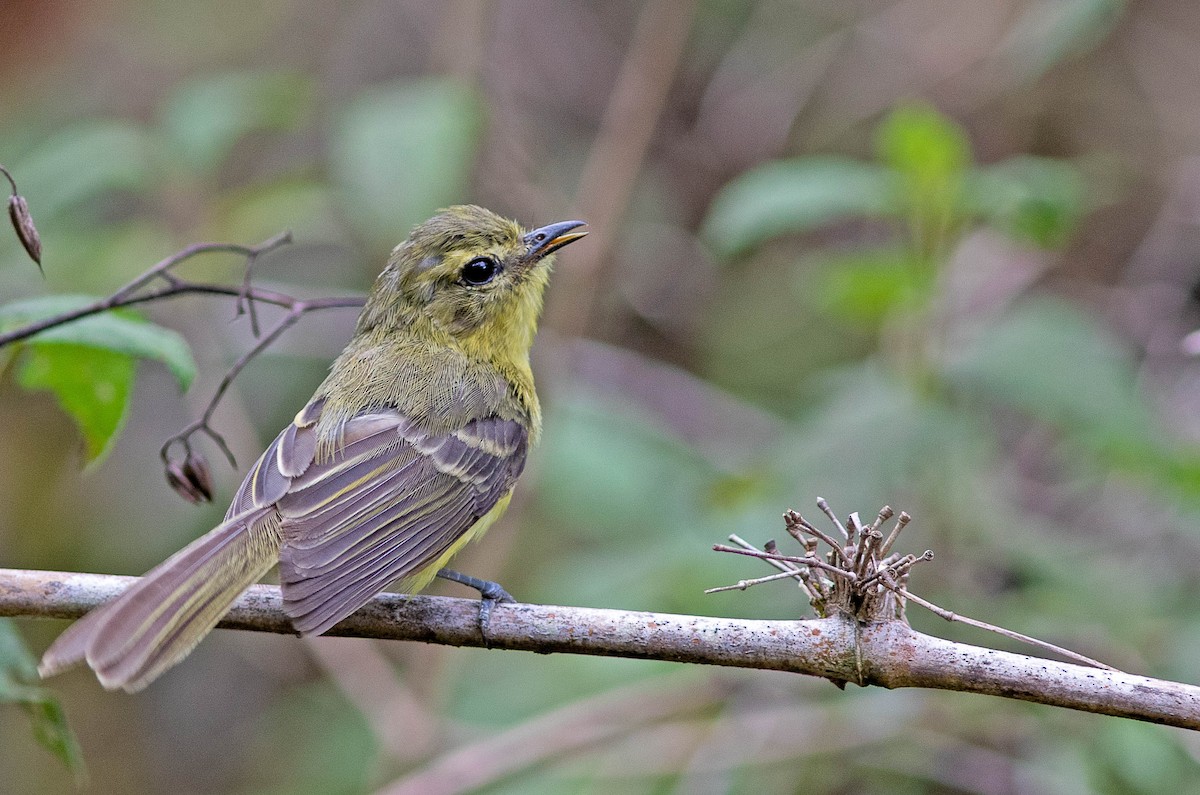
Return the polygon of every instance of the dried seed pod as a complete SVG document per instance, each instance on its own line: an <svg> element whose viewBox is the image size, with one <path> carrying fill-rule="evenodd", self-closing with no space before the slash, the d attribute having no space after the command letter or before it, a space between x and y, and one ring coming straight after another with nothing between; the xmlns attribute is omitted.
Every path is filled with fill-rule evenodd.
<svg viewBox="0 0 1200 795"><path fill-rule="evenodd" d="M41 270L41 260L42 248L39 234L34 224L25 198L21 194L14 193L9 197L8 207L10 219L17 236L25 250Z"/></svg>
<svg viewBox="0 0 1200 795"><path fill-rule="evenodd" d="M191 485L205 502L211 502L213 497L213 484L210 467L205 457L201 454L193 451L189 451L182 468L183 474Z"/></svg>
<svg viewBox="0 0 1200 795"><path fill-rule="evenodd" d="M166 462L165 476L168 483L174 491L190 503L197 504L205 499L205 495L201 492L187 475L182 465L174 461Z"/></svg>

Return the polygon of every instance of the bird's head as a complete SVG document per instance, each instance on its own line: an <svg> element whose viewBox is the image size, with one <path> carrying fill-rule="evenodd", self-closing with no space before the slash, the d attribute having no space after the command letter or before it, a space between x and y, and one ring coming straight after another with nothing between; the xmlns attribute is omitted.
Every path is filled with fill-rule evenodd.
<svg viewBox="0 0 1200 795"><path fill-rule="evenodd" d="M374 287L358 326L360 331L382 324L408 324L427 321L465 344L529 350L549 275L550 253L586 235L581 221L560 222L526 232L516 223L475 205L460 205L446 209L415 228L405 242L397 246Z"/></svg>

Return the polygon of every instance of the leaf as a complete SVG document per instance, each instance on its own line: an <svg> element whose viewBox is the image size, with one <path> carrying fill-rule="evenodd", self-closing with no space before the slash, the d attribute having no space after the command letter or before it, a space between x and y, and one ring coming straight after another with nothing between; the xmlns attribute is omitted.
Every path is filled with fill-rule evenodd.
<svg viewBox="0 0 1200 795"><path fill-rule="evenodd" d="M1015 238L1046 248L1060 247L1065 244L1088 208L1084 183L1076 168L1065 161L1029 156L1013 157L991 167L978 169L969 176L967 184L967 200L973 211Z"/></svg>
<svg viewBox="0 0 1200 795"><path fill-rule="evenodd" d="M855 323L878 323L898 308L924 305L933 290L935 274L925 261L903 247L855 251L830 257L825 263L825 270L818 285L806 284L806 291L829 315L851 319Z"/></svg>
<svg viewBox="0 0 1200 795"><path fill-rule="evenodd" d="M238 141L250 132L291 129L309 117L313 108L314 88L310 79L295 73L262 73L248 72L208 76L185 85L171 96L163 110L163 126L183 160L198 172L207 172L218 167Z"/></svg>
<svg viewBox="0 0 1200 795"><path fill-rule="evenodd" d="M1064 60L1089 51L1105 39L1122 18L1126 3L1122 0L1042 0L1024 7L1014 22L998 54L1022 80L1033 82L1056 64Z"/></svg>
<svg viewBox="0 0 1200 795"><path fill-rule="evenodd" d="M886 118L877 131L876 146L879 159L898 173L895 200L903 209L908 219L914 244L918 250L928 255L945 248L949 241L952 228L963 212L963 177L972 160L970 145L963 129L929 105L901 105Z"/></svg>
<svg viewBox="0 0 1200 795"><path fill-rule="evenodd" d="M782 234L807 232L834 221L855 217L876 217L894 214L895 177L877 165L839 157L808 157L774 162L750 170L724 187L713 202L703 228L703 237L724 256L733 256L768 239Z"/></svg>
<svg viewBox="0 0 1200 795"><path fill-rule="evenodd" d="M481 127L481 109L475 94L455 81L437 77L398 83L361 92L342 113L332 141L332 167L349 206L346 215L376 240L393 242L440 207L460 201L465 194Z"/></svg>
<svg viewBox="0 0 1200 795"><path fill-rule="evenodd" d="M98 463L108 452L126 418L136 367L136 360L127 355L84 346L57 343L46 345L29 345L22 358L17 375L18 382L28 390L42 389L52 392L60 405L75 421L84 437L89 464Z"/></svg>
<svg viewBox="0 0 1200 795"><path fill-rule="evenodd" d="M1025 301L996 322L977 330L973 343L966 346L943 373L949 383L971 394L1013 407L1038 420L1060 428L1073 442L1086 446L1088 462L1154 475L1162 484L1184 490L1197 483L1198 474L1196 456L1173 452L1138 389L1132 354L1119 340L1081 311L1064 302L1046 298Z"/></svg>
<svg viewBox="0 0 1200 795"><path fill-rule="evenodd" d="M35 739L63 762L65 766L80 778L84 773L82 753L77 740L67 723L61 704L49 689L30 683L37 681L36 662L25 646L13 622L6 618L0 618L0 702L19 704L29 716Z"/></svg>
<svg viewBox="0 0 1200 795"><path fill-rule="evenodd" d="M918 182L943 179L961 174L972 162L970 143L963 129L931 106L923 104L906 104L894 109L882 123L877 131L876 143L877 155L884 164Z"/></svg>
<svg viewBox="0 0 1200 795"><path fill-rule="evenodd" d="M26 345L71 344L158 361L166 365L182 389L187 390L196 375L196 367L186 340L178 333L149 322L128 310L114 310L87 317L44 331L29 340ZM94 303L97 298L80 295L53 295L23 300L0 306L0 330L11 330L45 318L74 310Z"/></svg>

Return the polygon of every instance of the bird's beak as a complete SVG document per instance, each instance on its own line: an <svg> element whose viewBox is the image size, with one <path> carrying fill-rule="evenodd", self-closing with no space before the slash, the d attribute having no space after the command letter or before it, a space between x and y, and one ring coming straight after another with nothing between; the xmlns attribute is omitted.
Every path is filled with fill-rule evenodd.
<svg viewBox="0 0 1200 795"><path fill-rule="evenodd" d="M532 261L540 259L562 247L585 236L588 232L578 229L587 223L577 220L572 220L551 224L534 230L526 234L523 238L523 242L529 246L527 258Z"/></svg>

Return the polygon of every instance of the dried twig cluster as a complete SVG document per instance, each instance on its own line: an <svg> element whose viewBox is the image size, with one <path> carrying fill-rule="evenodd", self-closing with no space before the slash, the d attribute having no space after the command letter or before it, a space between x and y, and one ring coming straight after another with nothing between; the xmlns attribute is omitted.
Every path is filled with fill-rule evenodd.
<svg viewBox="0 0 1200 795"><path fill-rule="evenodd" d="M760 558L777 569L779 573L706 590L706 593L745 589L754 585L790 578L797 580L817 615L822 618L842 616L864 623L887 621L907 622L905 611L907 602L912 601L944 619L980 628L1096 668L1116 670L1087 656L1039 639L961 615L941 607L910 592L907 585L910 573L915 564L933 560L933 552L929 549L919 556L892 552L900 532L912 521L910 515L902 511L885 537L881 529L895 514L892 508L884 506L872 524L864 527L857 513L851 513L845 524L838 518L824 499L818 499L817 505L834 526L842 541L815 526L794 510L787 511L783 516L787 532L803 547L805 554L801 556L780 554L774 540L768 540L761 549L733 534L728 539L738 546L714 545L713 550ZM830 548L823 556L818 553L822 544Z"/></svg>
<svg viewBox="0 0 1200 795"><path fill-rule="evenodd" d="M774 540L767 541L762 550L733 534L729 539L738 546L715 545L713 550L757 557L780 570L778 574L742 581L734 585L709 589L706 593L744 589L753 585L789 578L797 580L817 615L823 618L841 614L863 621L903 619L909 573L916 564L934 558L931 550L920 556L894 553L892 549L900 533L912 518L902 511L886 536L881 529L896 514L886 505L869 526L864 526L856 512L843 524L824 499L819 499L817 505L835 527L841 540L822 530L792 509L784 514L785 529L804 549L804 556L786 555L779 552ZM822 543L829 548L824 555L818 554Z"/></svg>

